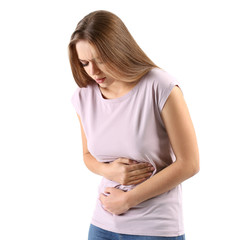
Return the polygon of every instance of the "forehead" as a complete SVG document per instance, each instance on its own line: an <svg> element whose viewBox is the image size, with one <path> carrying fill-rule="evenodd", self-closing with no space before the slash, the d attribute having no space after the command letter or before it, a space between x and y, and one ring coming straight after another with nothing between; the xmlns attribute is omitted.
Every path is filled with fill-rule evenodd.
<svg viewBox="0 0 248 240"><path fill-rule="evenodd" d="M90 43L84 40L81 40L76 43L76 49L78 57L81 60L92 60L98 57L95 49Z"/></svg>

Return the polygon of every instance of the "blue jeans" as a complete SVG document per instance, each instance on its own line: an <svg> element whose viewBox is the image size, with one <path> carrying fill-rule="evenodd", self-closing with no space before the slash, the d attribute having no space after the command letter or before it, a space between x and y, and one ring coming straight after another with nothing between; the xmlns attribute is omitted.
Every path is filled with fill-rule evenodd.
<svg viewBox="0 0 248 240"><path fill-rule="evenodd" d="M104 230L93 225L90 225L88 240L185 240L185 235L183 235L175 237L167 237L151 236L147 236L120 234Z"/></svg>

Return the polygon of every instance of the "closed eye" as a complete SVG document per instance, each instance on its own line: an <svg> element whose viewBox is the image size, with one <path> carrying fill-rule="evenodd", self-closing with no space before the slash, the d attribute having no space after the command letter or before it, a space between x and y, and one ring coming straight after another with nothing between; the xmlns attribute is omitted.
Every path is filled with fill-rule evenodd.
<svg viewBox="0 0 248 240"><path fill-rule="evenodd" d="M87 65L90 63L86 62L82 62L80 61L83 67L89 66Z"/></svg>

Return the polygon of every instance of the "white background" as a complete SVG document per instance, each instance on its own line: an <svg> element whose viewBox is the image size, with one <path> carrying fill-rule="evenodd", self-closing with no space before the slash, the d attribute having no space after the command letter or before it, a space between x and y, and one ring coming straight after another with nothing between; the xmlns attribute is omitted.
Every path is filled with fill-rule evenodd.
<svg viewBox="0 0 248 240"><path fill-rule="evenodd" d="M102 9L112 11L122 19L138 43L153 61L173 75L180 81L196 130L199 144L201 160L201 170L199 174L184 183L184 208L186 236L188 240L247 239L247 205L248 201L247 192L247 128L248 116L247 112L248 48L247 26L248 20L246 1L195 0L183 1L176 0L132 1L60 0L24 1L10 0L0 4L0 115L0 240L24 239L29 240L86 240L89 225L95 203L97 186L100 178L87 170L83 162L80 129L76 113L70 101L72 95L77 87L71 73L67 53L67 46L78 21L91 11Z"/></svg>

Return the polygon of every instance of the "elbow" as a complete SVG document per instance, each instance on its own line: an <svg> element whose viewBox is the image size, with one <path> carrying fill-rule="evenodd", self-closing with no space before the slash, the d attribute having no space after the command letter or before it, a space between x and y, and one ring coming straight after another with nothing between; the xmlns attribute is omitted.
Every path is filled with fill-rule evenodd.
<svg viewBox="0 0 248 240"><path fill-rule="evenodd" d="M192 177L197 174L200 170L199 159L194 159L190 158L192 159L188 159L188 161L185 161L185 158L184 161L178 161L178 163L182 166L180 166L182 173L182 175L185 180Z"/></svg>
<svg viewBox="0 0 248 240"><path fill-rule="evenodd" d="M188 161L187 161L190 167L189 166L191 175L190 177L191 177L197 174L200 170L200 166L199 151L196 151L192 153L193 154L188 155Z"/></svg>
<svg viewBox="0 0 248 240"><path fill-rule="evenodd" d="M193 168L192 171L192 176L196 175L200 170L200 168L201 167L197 166Z"/></svg>
<svg viewBox="0 0 248 240"><path fill-rule="evenodd" d="M195 157L186 159L184 157L184 161L179 161L182 163L181 168L182 166L182 170L185 174L186 179L189 178L190 178L197 174L200 170L199 158Z"/></svg>
<svg viewBox="0 0 248 240"><path fill-rule="evenodd" d="M197 174L200 170L200 168L199 157L195 158L192 162L191 169L191 176L193 176Z"/></svg>

